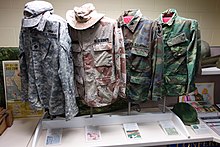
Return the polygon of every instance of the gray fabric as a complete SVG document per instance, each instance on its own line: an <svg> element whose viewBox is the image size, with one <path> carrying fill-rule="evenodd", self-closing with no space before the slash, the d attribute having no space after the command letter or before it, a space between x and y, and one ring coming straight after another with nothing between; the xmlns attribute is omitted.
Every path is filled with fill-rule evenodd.
<svg viewBox="0 0 220 147"><path fill-rule="evenodd" d="M53 12L53 7L51 3L44 1L33 1L26 3L24 7L24 15L22 25L24 27L31 27L35 26L40 22L43 15L43 13L48 11Z"/></svg>
<svg viewBox="0 0 220 147"><path fill-rule="evenodd" d="M68 34L68 30L66 22L63 18L54 14L48 13L49 14L42 22L39 22L40 26L38 26L31 28L22 27L20 33L20 41L19 45L20 53L19 59L20 59L21 76L22 84L22 97L27 99L31 102L32 106L37 109L48 108L51 115L60 115L65 114L66 120L69 120L73 117L78 113L78 108L76 104L75 95L75 89L73 73L73 66L71 50L71 40Z"/></svg>

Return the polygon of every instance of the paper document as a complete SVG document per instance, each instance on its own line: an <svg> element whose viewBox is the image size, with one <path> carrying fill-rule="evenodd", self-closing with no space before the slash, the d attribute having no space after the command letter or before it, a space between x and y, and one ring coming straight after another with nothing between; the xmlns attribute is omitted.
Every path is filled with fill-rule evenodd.
<svg viewBox="0 0 220 147"><path fill-rule="evenodd" d="M168 121L159 121L159 123L164 132L168 135L178 135L179 134L175 127L174 123L170 120L166 120Z"/></svg>
<svg viewBox="0 0 220 147"><path fill-rule="evenodd" d="M85 130L86 141L97 141L101 140L101 134L100 130L98 126L87 126L86 125Z"/></svg>
<svg viewBox="0 0 220 147"><path fill-rule="evenodd" d="M123 124L123 127L126 135L128 139L141 139L141 134L138 126L137 123L125 123L127 124Z"/></svg>
<svg viewBox="0 0 220 147"><path fill-rule="evenodd" d="M209 133L209 130L206 124L193 124L195 125L191 125L191 127L196 134L205 134Z"/></svg>
<svg viewBox="0 0 220 147"><path fill-rule="evenodd" d="M51 145L57 145L61 144L62 136L62 129L58 128L60 129L47 129L46 138L45 144L46 146Z"/></svg>

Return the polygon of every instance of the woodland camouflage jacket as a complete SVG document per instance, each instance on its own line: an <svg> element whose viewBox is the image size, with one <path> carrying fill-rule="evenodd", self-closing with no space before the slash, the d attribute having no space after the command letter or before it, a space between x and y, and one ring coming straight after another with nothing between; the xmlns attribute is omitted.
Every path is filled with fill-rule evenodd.
<svg viewBox="0 0 220 147"><path fill-rule="evenodd" d="M146 101L148 99L157 100L162 97L162 88L163 80L162 76L163 64L162 57L163 53L162 38L162 33L161 26L155 21L150 20L144 17L140 11L141 10L127 10L119 17L118 22L122 30L124 38L126 55L127 84L126 89L126 95L130 101L135 103L142 102ZM126 17L130 17L132 19L126 23Z"/></svg>
<svg viewBox="0 0 220 147"><path fill-rule="evenodd" d="M199 30L197 21L193 19L189 19L178 16L176 9L168 9L162 13L158 19L162 26L163 30L164 57L164 89L164 93L168 96L177 96L186 94L195 90L195 79L199 65L199 61L201 49L200 31ZM163 22L163 16L172 14L171 19L167 22Z"/></svg>

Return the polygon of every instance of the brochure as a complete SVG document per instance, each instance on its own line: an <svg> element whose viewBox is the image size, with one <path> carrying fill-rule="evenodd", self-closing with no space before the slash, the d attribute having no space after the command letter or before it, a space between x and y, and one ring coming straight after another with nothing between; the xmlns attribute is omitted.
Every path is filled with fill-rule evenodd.
<svg viewBox="0 0 220 147"><path fill-rule="evenodd" d="M87 126L86 125L85 130L86 141L97 141L101 140L101 134L100 130L98 126Z"/></svg>
<svg viewBox="0 0 220 147"><path fill-rule="evenodd" d="M205 134L209 133L209 130L206 124L193 124L195 125L191 125L191 127L196 134L200 135L201 134Z"/></svg>
<svg viewBox="0 0 220 147"><path fill-rule="evenodd" d="M132 139L130 140L137 139L141 139L141 134L138 126L137 123L125 123L127 124L123 124L123 127L126 135L128 139Z"/></svg>
<svg viewBox="0 0 220 147"><path fill-rule="evenodd" d="M47 129L46 138L45 144L46 146L53 145L57 145L61 144L62 136L62 129L58 128L60 129Z"/></svg>
<svg viewBox="0 0 220 147"><path fill-rule="evenodd" d="M159 121L159 123L164 132L168 135L179 135L179 134L176 128L175 127L174 123L170 120L165 120L167 121Z"/></svg>

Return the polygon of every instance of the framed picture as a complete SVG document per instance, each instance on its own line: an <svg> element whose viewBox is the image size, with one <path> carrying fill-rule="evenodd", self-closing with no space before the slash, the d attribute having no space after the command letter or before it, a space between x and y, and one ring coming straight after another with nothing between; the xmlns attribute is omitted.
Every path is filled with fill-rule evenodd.
<svg viewBox="0 0 220 147"><path fill-rule="evenodd" d="M214 82L209 82L211 83L195 83L196 86L198 90L198 93L203 97L201 97L202 99L198 101L203 101L208 104L212 104L213 106L214 102Z"/></svg>
<svg viewBox="0 0 220 147"><path fill-rule="evenodd" d="M12 101L21 100L21 80L19 74L20 74L19 61L17 60L13 60L15 61L4 61L2 62L3 66L4 85L5 91L5 96L6 102L8 101Z"/></svg>
<svg viewBox="0 0 220 147"><path fill-rule="evenodd" d="M37 116L41 116L43 113L43 111L36 110L32 109L30 103L26 101L24 101L21 97L21 85L20 68L19 61L17 60L12 60L10 61L2 61L3 69L4 84L5 94L6 107L9 109L11 109L15 118L18 117L24 117Z"/></svg>

